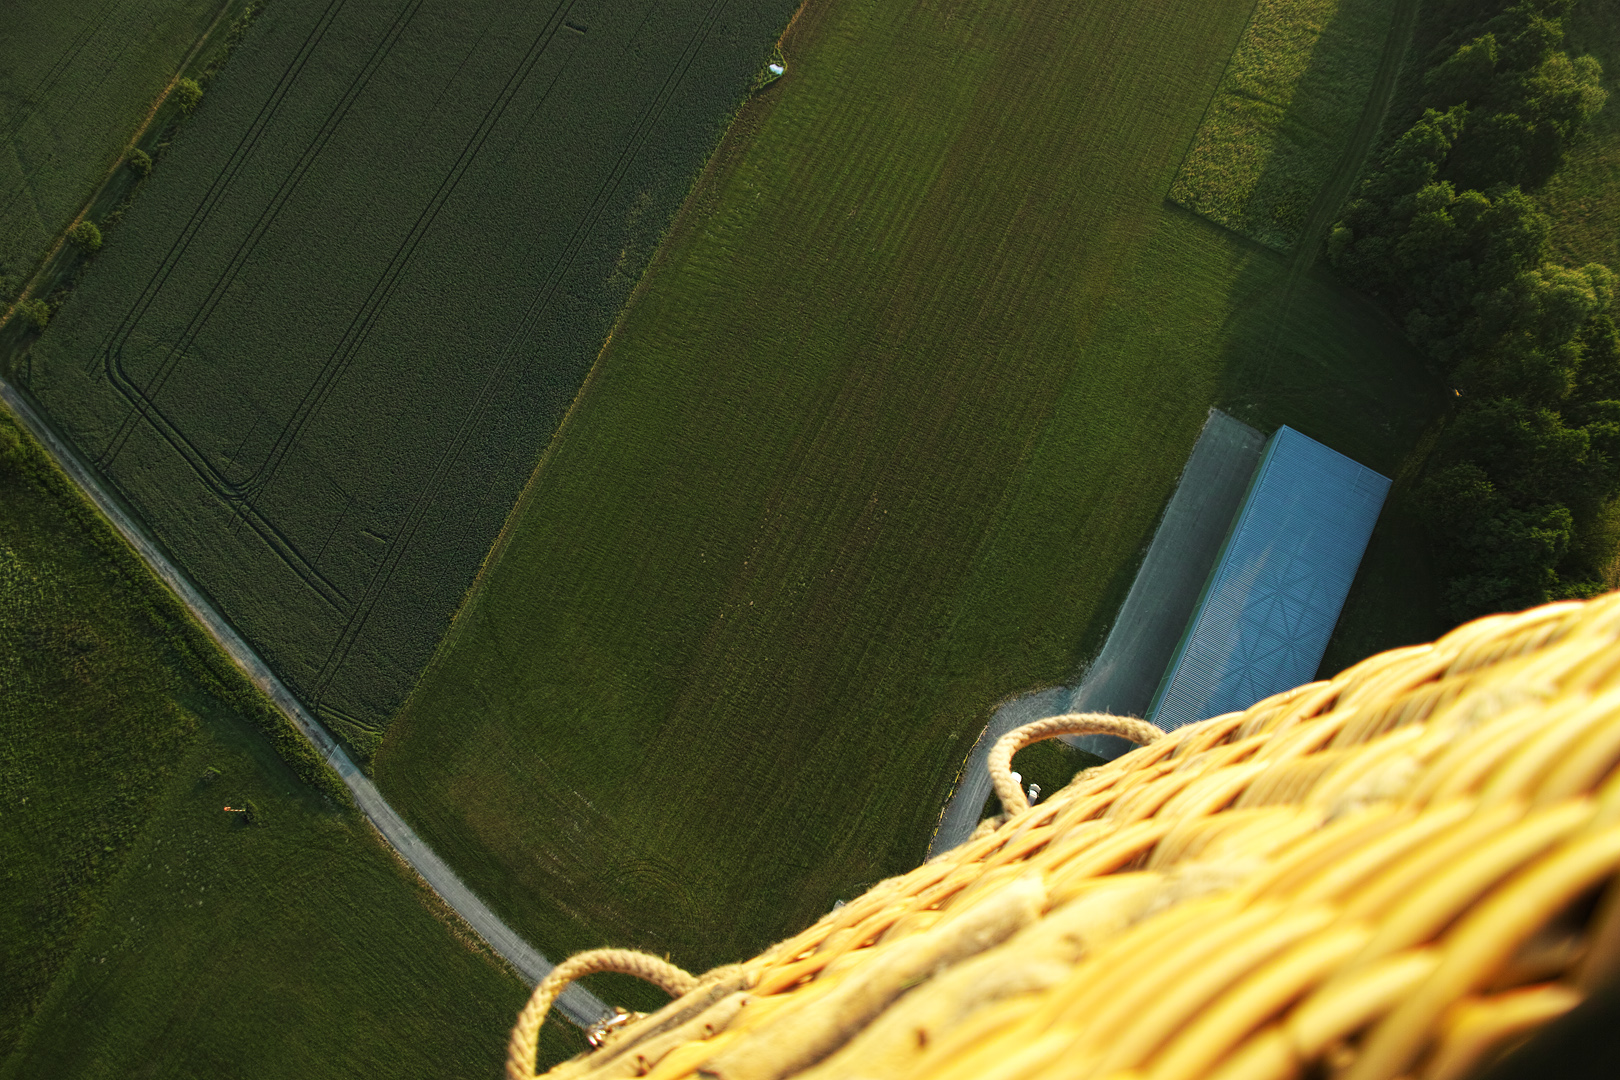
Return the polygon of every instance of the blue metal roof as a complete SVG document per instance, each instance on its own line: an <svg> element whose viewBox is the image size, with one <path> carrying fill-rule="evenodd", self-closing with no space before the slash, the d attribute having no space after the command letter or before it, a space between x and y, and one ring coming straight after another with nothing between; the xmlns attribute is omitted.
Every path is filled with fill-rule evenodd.
<svg viewBox="0 0 1620 1080"><path fill-rule="evenodd" d="M1223 548L1150 708L1149 719L1166 729L1245 708L1266 697L1313 679L1391 484L1388 479L1284 425L1271 438Z"/></svg>

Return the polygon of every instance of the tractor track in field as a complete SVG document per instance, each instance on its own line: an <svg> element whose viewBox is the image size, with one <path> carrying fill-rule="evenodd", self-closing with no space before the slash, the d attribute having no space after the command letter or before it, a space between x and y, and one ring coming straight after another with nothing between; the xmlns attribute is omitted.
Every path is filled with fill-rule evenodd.
<svg viewBox="0 0 1620 1080"><path fill-rule="evenodd" d="M157 541L43 417L17 388L0 378L0 400L15 419L35 437L58 467L98 510L242 672L297 729L341 779L366 819L415 874L532 986L555 966L497 917L409 827L334 739L190 580L172 563ZM611 1012L603 1002L577 984L568 986L554 1007L569 1021L584 1028Z"/></svg>
<svg viewBox="0 0 1620 1080"><path fill-rule="evenodd" d="M316 677L312 691L319 702L336 677L422 525L447 476L451 475L498 388L521 353L522 345L562 287L563 278L627 174L636 152L646 142L730 1L714 0L695 26L682 51L630 133L606 180L601 184L559 259L554 263L483 380L474 401L436 465L427 485L418 493L399 531L391 538L383 558L356 603L350 609L345 624ZM532 63L519 71L526 78Z"/></svg>
<svg viewBox="0 0 1620 1080"><path fill-rule="evenodd" d="M1306 225L1291 257L1290 284L1302 277L1314 265L1327 232L1360 175L1362 165L1376 138L1392 101L1404 57L1412 38L1418 11L1418 0L1397 0L1379 64L1362 111L1334 168L1319 190L1307 215Z"/></svg>

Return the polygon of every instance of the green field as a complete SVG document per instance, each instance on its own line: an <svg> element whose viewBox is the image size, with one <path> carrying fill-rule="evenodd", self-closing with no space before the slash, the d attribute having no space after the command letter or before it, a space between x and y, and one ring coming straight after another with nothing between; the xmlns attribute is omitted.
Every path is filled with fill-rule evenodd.
<svg viewBox="0 0 1620 1080"><path fill-rule="evenodd" d="M436 900L401 867L354 810L300 779L265 738L278 719L33 445L0 417L0 793L0 971L0 1077L492 1076L502 1053L505 1027L527 993L521 983L441 913ZM223 810L251 805L254 820ZM553 1056L566 1050L553 1032Z"/></svg>
<svg viewBox="0 0 1620 1080"><path fill-rule="evenodd" d="M692 968L745 955L921 857L953 776L997 700L1068 680L1101 642L1211 404L1267 429L1283 422L1394 475L1443 402L1400 334L1374 306L1319 273L1166 202L1166 193L1249 18L1249 0L1190 5L1161 0L959 2L925 11L850 0L807 8L785 42L789 75L741 115L652 266L443 645L385 740L374 766L383 792L489 903L552 955L607 942L651 948ZM1402 643L1429 631L1411 599L1431 586L1397 509L1379 541L1389 554L1339 655Z"/></svg>
<svg viewBox="0 0 1620 1080"><path fill-rule="evenodd" d="M0 308L9 303L41 258L122 157L127 144L194 45L221 14L240 6L238 0L28 0L7 5L0 40Z"/></svg>
<svg viewBox="0 0 1620 1080"><path fill-rule="evenodd" d="M1394 9L1394 0L1259 0L1171 189L1170 198L1222 225L1284 252L1292 248L1304 232L1313 198L1341 162L1346 132L1356 126L1372 85Z"/></svg>
<svg viewBox="0 0 1620 1080"><path fill-rule="evenodd" d="M1556 255L1569 266L1598 261L1620 272L1620 3L1615 0L1580 0L1565 18L1571 55L1593 54L1604 70L1603 85L1609 95L1607 104L1593 119L1586 137L1572 148L1564 164L1539 193L1555 223L1553 238Z"/></svg>
<svg viewBox="0 0 1620 1080"><path fill-rule="evenodd" d="M301 697L364 757L426 662L657 241L792 11L793 0L734 6L709 2L527 5L441 0L276 0L265 7L76 291L13 372L146 519L162 541Z"/></svg>

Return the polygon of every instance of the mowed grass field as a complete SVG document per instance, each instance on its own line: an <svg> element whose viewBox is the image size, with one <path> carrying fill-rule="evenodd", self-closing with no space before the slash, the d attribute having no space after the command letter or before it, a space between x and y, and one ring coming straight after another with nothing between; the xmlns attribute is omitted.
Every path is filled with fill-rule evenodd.
<svg viewBox="0 0 1620 1080"><path fill-rule="evenodd" d="M40 258L123 155L123 149L196 42L223 13L242 7L241 0L19 0L6 4L0 36L0 306L11 301Z"/></svg>
<svg viewBox="0 0 1620 1080"><path fill-rule="evenodd" d="M1331 175L1344 149L1345 134L1362 114L1396 5L1394 0L1259 0L1170 192L1174 200L1222 225L1282 251L1292 249L1306 227L1312 198Z"/></svg>
<svg viewBox="0 0 1620 1080"><path fill-rule="evenodd" d="M1212 404L1268 429L1284 421L1386 473L1395 473L1442 401L1397 331L1370 304L1275 253L1165 201L1171 182L1249 17L1249 0L1187 5L1164 0L1005 0L920 7L847 0L807 7L787 39L788 76L740 117L637 292L437 656L386 738L375 768L387 797L492 905L553 955L608 942L652 949L694 969L747 955L921 858L954 775L996 703L1014 693L1067 682L1100 644ZM1397 608L1424 586L1422 559L1395 560L1372 591ZM1395 645L1412 627L1376 623L1357 646Z"/></svg>
<svg viewBox="0 0 1620 1080"><path fill-rule="evenodd" d="M165 155L89 273L14 373L147 520L175 556L280 673L364 759L431 653L667 224L792 12L793 0L511 4L441 0L278 0L266 6Z"/></svg>
<svg viewBox="0 0 1620 1080"><path fill-rule="evenodd" d="M308 784L277 754L261 728L275 717L31 442L0 417L0 902L0 1077L155 1077L490 1076L498 1070L506 1025L527 994L521 982L441 916L434 898L395 860L355 811ZM253 821L222 808L252 806Z"/></svg>

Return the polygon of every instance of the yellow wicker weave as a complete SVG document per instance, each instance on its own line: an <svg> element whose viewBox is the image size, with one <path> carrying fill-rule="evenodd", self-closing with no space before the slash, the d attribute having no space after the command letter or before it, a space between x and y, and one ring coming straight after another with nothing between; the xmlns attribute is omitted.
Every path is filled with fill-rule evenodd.
<svg viewBox="0 0 1620 1080"><path fill-rule="evenodd" d="M906 875L885 881L758 958L706 974L664 1010L617 1027L597 1049L551 1070L556 1080L841 1077L1013 1080L1020 1078L1278 1079L1313 1072L1356 1080L1462 1077L1620 972L1620 889L1607 888L1620 858L1620 594L1474 621L1432 644L1377 655L1335 677L1177 731L1077 779L1056 795ZM535 1029L568 973L542 983L513 1036L510 1077L533 1076ZM614 966L582 956L578 972Z"/></svg>

